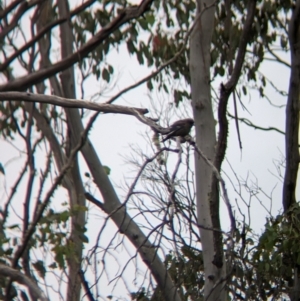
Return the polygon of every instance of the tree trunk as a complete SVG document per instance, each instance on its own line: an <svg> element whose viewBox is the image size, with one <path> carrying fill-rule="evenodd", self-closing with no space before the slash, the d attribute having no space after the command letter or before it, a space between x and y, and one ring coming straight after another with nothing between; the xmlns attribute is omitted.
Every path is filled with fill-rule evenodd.
<svg viewBox="0 0 300 301"><path fill-rule="evenodd" d="M83 242L81 238L85 223L85 211L78 209L73 217L72 215L72 228L70 238L70 242L74 251L74 257L68 259L69 271L69 279L67 291L67 301L79 301L81 298L80 294L81 288L80 274L82 257ZM82 182L79 171L78 158L76 155L75 161L69 173L72 180L72 189L68 191L70 199L70 205L72 209L77 206L82 208L85 204L84 188ZM61 52L62 60L73 53L73 34L71 26L71 20L68 21L60 26L61 43ZM77 116L79 116L78 109L66 109L67 120L68 124L68 144L67 155L78 145L79 141L74 133L75 124L77 121ZM74 68L71 67L61 73L61 84L63 93L63 97L76 99L74 72ZM58 1L59 14L61 18L65 17L70 18L70 12L67 0Z"/></svg>
<svg viewBox="0 0 300 301"><path fill-rule="evenodd" d="M296 202L296 195L297 179L299 164L299 124L300 80L300 0L298 0L296 3L289 26L289 39L291 55L291 72L288 97L286 109L286 131L285 129L286 137L286 166L283 187L283 203L284 211L287 212ZM294 269L294 284L289 295L291 300L292 301L299 301L300 293L299 268L297 265L293 267Z"/></svg>
<svg viewBox="0 0 300 301"><path fill-rule="evenodd" d="M206 1L205 4L200 0L198 0L198 13L202 14L196 25L191 36L190 51L190 66L191 82L192 100L195 122L197 147L200 148L207 158L213 162L215 155L216 138L215 127L215 120L213 114L210 86L210 49L214 27L214 18L215 12L214 1ZM220 265L216 263L214 259L216 252L214 245L214 231L201 228L201 226L213 228L210 206L212 191L212 169L195 153L197 205L198 222L200 226L200 233L203 253L205 280L204 299L210 301L221 301L226 300L223 278L225 274L225 265L222 260Z"/></svg>

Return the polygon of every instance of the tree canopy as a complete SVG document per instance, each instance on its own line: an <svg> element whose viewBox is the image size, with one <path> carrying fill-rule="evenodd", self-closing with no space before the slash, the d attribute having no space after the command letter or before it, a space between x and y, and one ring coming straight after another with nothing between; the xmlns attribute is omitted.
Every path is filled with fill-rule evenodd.
<svg viewBox="0 0 300 301"><path fill-rule="evenodd" d="M297 178L299 159L300 35L300 1L275 0L172 1L142 0L138 2L91 0L80 1L66 0L0 0L0 132L2 147L0 158L1 199L0 204L0 300L82 300L119 299L180 301L185 300L223 301L228 300L299 300L299 208L297 198ZM243 163L243 155L264 148L271 153L268 164L265 156L246 163L266 171L264 180L247 170L241 176L238 161ZM192 117L196 126L187 136L184 130L174 133L174 121ZM114 169L102 159L114 148L121 154L125 163ZM265 211L265 225L261 234L256 228L261 209ZM128 139L129 149L118 143L118 139ZM284 137L284 143L276 145L273 137ZM286 124L271 120L271 116L279 116ZM274 159L275 171L269 172L269 164ZM274 146L279 148L275 159L271 150ZM269 185L277 188L268 193ZM109 134L117 128L116 137Z"/></svg>

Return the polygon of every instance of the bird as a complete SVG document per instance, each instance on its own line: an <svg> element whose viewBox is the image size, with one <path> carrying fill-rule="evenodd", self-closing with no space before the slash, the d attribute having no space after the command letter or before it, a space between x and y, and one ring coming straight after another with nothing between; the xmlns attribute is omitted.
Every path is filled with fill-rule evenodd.
<svg viewBox="0 0 300 301"><path fill-rule="evenodd" d="M173 123L170 127L170 131L167 133L166 134L167 136L161 141L164 142L173 137L184 137L188 135L191 129L194 124L194 120L192 118L189 118L185 119L179 120Z"/></svg>

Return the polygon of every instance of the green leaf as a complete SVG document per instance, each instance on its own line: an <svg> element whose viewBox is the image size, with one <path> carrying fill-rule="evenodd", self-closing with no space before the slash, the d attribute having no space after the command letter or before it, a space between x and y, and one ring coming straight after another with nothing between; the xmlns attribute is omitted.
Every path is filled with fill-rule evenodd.
<svg viewBox="0 0 300 301"><path fill-rule="evenodd" d="M151 80L150 80L148 81L147 82L147 86L150 91L153 90L153 85Z"/></svg>
<svg viewBox="0 0 300 301"><path fill-rule="evenodd" d="M300 253L298 253L297 258L297 265L299 265L300 263Z"/></svg>
<svg viewBox="0 0 300 301"><path fill-rule="evenodd" d="M69 219L70 215L69 211L64 211L60 213L59 216L61 221L64 222L65 222Z"/></svg>
<svg viewBox="0 0 300 301"><path fill-rule="evenodd" d="M83 243L89 243L89 239L88 238L85 234L83 234L79 235L80 238Z"/></svg>
<svg viewBox="0 0 300 301"><path fill-rule="evenodd" d="M267 263L265 263L265 270L268 272L270 268L270 265Z"/></svg>
<svg viewBox="0 0 300 301"><path fill-rule="evenodd" d="M113 74L114 70L114 68L110 65L108 65L108 70L110 74Z"/></svg>
<svg viewBox="0 0 300 301"><path fill-rule="evenodd" d="M109 175L110 175L111 169L107 166L103 166L103 168L106 174Z"/></svg>
<svg viewBox="0 0 300 301"><path fill-rule="evenodd" d="M155 21L155 18L153 14L147 14L146 19L146 21L149 23L147 24L153 25Z"/></svg>
<svg viewBox="0 0 300 301"><path fill-rule="evenodd" d="M48 265L49 268L53 269L57 268L57 266L56 262L51 263L53 264Z"/></svg>
<svg viewBox="0 0 300 301"><path fill-rule="evenodd" d="M13 229L17 228L20 229L18 224L14 224L10 226L9 225L8 229Z"/></svg>
<svg viewBox="0 0 300 301"><path fill-rule="evenodd" d="M127 42L127 48L129 52L129 53L133 54L135 51L135 47L131 40L130 40L128 41Z"/></svg>
<svg viewBox="0 0 300 301"><path fill-rule="evenodd" d="M17 237L13 237L12 242L13 247L14 246L18 245L18 238Z"/></svg>
<svg viewBox="0 0 300 301"><path fill-rule="evenodd" d="M60 248L55 248L56 253L55 255L55 259L61 269L65 267L64 253L62 249Z"/></svg>
<svg viewBox="0 0 300 301"><path fill-rule="evenodd" d="M139 64L142 65L144 64L144 60L143 55L141 51L140 51L136 53Z"/></svg>
<svg viewBox="0 0 300 301"><path fill-rule="evenodd" d="M263 87L259 87L259 93L261 97L264 97L264 91Z"/></svg>
<svg viewBox="0 0 300 301"><path fill-rule="evenodd" d="M86 206L82 205L74 205L73 209L71 209L75 212L87 212L87 210L88 210Z"/></svg>
<svg viewBox="0 0 300 301"><path fill-rule="evenodd" d="M139 23L142 28L142 29L147 30L148 28L148 24L147 20L146 20L143 18L142 17L139 21Z"/></svg>
<svg viewBox="0 0 300 301"><path fill-rule="evenodd" d="M244 95L246 96L247 94L247 90L245 86L242 86L242 90Z"/></svg>
<svg viewBox="0 0 300 301"><path fill-rule="evenodd" d="M102 71L102 78L107 82L111 81L110 80L110 73L109 72L105 67Z"/></svg>
<svg viewBox="0 0 300 301"><path fill-rule="evenodd" d="M44 266L44 265L43 261L39 260L34 263L32 263L34 267L42 278L44 279L45 278L46 270Z"/></svg>
<svg viewBox="0 0 300 301"><path fill-rule="evenodd" d="M281 37L280 41L281 47L285 49L287 46L287 41L286 37L282 36Z"/></svg>

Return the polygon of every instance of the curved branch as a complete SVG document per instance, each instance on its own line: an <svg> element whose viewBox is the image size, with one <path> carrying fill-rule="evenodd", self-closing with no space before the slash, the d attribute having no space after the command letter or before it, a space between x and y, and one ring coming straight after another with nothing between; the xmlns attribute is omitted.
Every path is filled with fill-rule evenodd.
<svg viewBox="0 0 300 301"><path fill-rule="evenodd" d="M69 19L67 18L61 18L52 22L46 26L36 35L28 42L20 48L4 61L4 63L0 64L0 71L4 71L10 64L13 61L21 54L29 48L36 42L41 38L48 32L56 26L61 24L67 21ZM96 1L97 0L89 0L73 10L74 11L70 12L70 17L72 17L76 15L85 9ZM1 20L1 15L0 18Z"/></svg>
<svg viewBox="0 0 300 301"><path fill-rule="evenodd" d="M279 133L285 135L285 133L279 129L274 127L262 127L257 125L253 123L248 119L240 117L236 119L255 129L261 130L264 131L274 131ZM228 116L234 119L236 118L235 116L229 113L227 113Z"/></svg>
<svg viewBox="0 0 300 301"><path fill-rule="evenodd" d="M146 82L157 75L164 69L171 64L177 60L179 56L183 53L186 48L187 43L188 45L188 40L197 23L205 10L209 8L210 7L208 7L201 11L201 12L195 19L192 25L186 34L183 41L183 45L175 55L170 59L164 63L160 65L157 69L134 84L131 85L125 88L119 92L109 100L108 99L107 103L111 103L113 102L122 95Z"/></svg>
<svg viewBox="0 0 300 301"><path fill-rule="evenodd" d="M130 115L136 115L135 111L141 113L139 114L144 114L148 113L148 109L136 108L132 108L124 106L107 104L92 103L92 102L85 100L81 100L64 98L52 95L36 94L31 93L27 92L0 92L0 101L16 101L35 102L40 103L51 104L63 107L72 108L83 108L95 111L106 113L112 113Z"/></svg>
<svg viewBox="0 0 300 301"><path fill-rule="evenodd" d="M247 15L246 19L240 40L237 57L230 77L226 84L221 84L220 99L218 109L219 132L218 137L214 160L213 164L220 173L221 170L221 166L224 159L227 146L228 130L228 122L226 115L229 97L234 90L239 79L244 61L247 47L255 14L256 0L249 0L247 7ZM212 183L210 209L213 228L221 228L219 212L220 209L218 179L215 175L212 179ZM215 253L213 263L217 266L223 266L223 247L222 236L218 233L214 234ZM232 234L235 229L235 225L233 222L234 218L230 209L229 202L226 201L231 221L231 228Z"/></svg>
<svg viewBox="0 0 300 301"><path fill-rule="evenodd" d="M1 264L0 265L0 272L1 276L4 276L9 277L15 281L28 287L29 290L34 293L36 298L38 298L42 301L49 301L49 300L40 288L27 276L20 272L5 265Z"/></svg>
<svg viewBox="0 0 300 301"><path fill-rule="evenodd" d="M163 134L169 133L170 129L168 128L164 128L159 125L151 118L145 116L143 115L149 113L148 109L129 107L123 106L104 103L104 104L95 103L85 100L81 100L65 98L60 97L52 95L36 94L31 93L27 92L0 92L0 101L16 101L35 102L49 104L57 105L62 107L73 108L83 108L99 112L106 113L111 113L129 115L135 116L138 120L152 128L156 132Z"/></svg>
<svg viewBox="0 0 300 301"><path fill-rule="evenodd" d="M24 0L17 0L13 2L9 5L2 11L0 11L0 19L2 19L8 15L11 11L19 5L19 3L23 1Z"/></svg>
<svg viewBox="0 0 300 301"><path fill-rule="evenodd" d="M68 68L74 64L80 61L103 42L106 38L116 30L126 23L130 21L139 17L147 11L153 0L143 0L139 6L132 6L125 9L121 12L110 23L105 26L97 33L84 45L76 52L70 55L66 58L47 68L45 68L27 75L9 82L4 85L0 85L0 91L16 91L25 90L33 85L41 82L47 78L54 75L59 72L64 70Z"/></svg>
<svg viewBox="0 0 300 301"><path fill-rule="evenodd" d="M214 164L220 172L222 162L224 158L227 145L228 127L228 122L226 118L227 106L229 98L237 83L239 79L244 61L246 49L251 31L252 26L254 17L256 4L256 0L249 0L247 8L247 12L248 12L243 31L241 37L238 50L239 49L236 60L231 77L225 85L221 84L221 89L219 105L218 110L218 119L220 124L219 128L218 143L217 141L216 154Z"/></svg>
<svg viewBox="0 0 300 301"><path fill-rule="evenodd" d="M120 201L114 188L91 142L88 139L82 148L81 152L97 187L101 193L103 200L101 207L111 218L118 228L129 240L138 251L145 264L150 270L164 295L166 301L180 301L181 299L176 287L174 284L163 263L157 254L156 250L137 224L133 221ZM79 113L77 112L73 115L75 128L74 129L74 139L78 139L78 137L83 130L82 122ZM117 211L116 208L120 208Z"/></svg>
<svg viewBox="0 0 300 301"><path fill-rule="evenodd" d="M291 68L291 64L290 64L284 60L279 57L270 47L268 43L266 46L269 52L275 59L275 61L280 63L289 68Z"/></svg>
<svg viewBox="0 0 300 301"><path fill-rule="evenodd" d="M23 1L13 18L9 23L9 25L3 28L0 32L0 40L1 40L12 30L17 26L18 22L24 13L32 7L41 2L45 0L33 0L29 2L27 1Z"/></svg>

